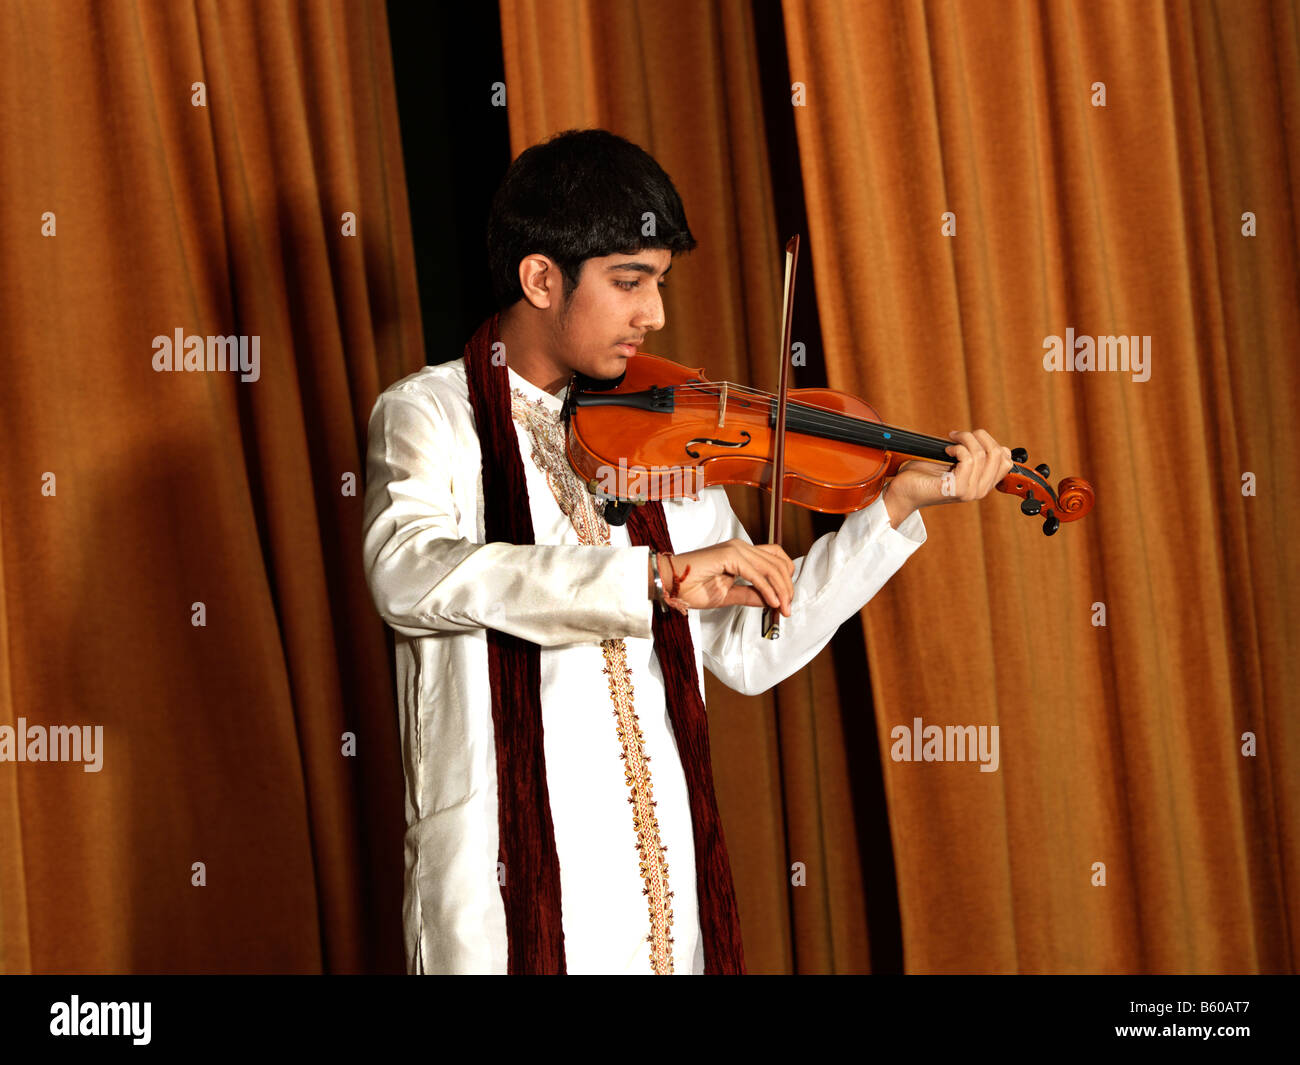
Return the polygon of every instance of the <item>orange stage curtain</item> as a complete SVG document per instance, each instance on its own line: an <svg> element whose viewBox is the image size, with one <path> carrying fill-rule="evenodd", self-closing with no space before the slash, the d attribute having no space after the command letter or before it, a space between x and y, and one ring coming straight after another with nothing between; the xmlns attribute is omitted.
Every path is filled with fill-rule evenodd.
<svg viewBox="0 0 1300 1065"><path fill-rule="evenodd" d="M777 9L740 3L501 0L513 149L569 127L603 125L647 147L677 181L701 247L673 268L664 329L650 349L723 378L774 389L782 243L764 98L792 95L821 339L806 332L810 365L795 375L868 396L890 421L934 433L976 425L1097 487L1097 511L1047 541L1007 497L925 512L931 540L828 650L774 692L752 700L707 680L718 788L751 972L867 972L901 918L900 964L909 972L1294 972L1297 928L1297 624L1296 453L1283 433L1297 387L1300 81L1300 27L1288 3L784 3L788 72L760 59L759 30ZM0 312L7 344L0 424L0 726L102 725L104 768L0 762L0 971L401 971L402 783L390 653L362 577L359 532L365 424L377 391L424 363L384 6L379 3L18 1L0 6ZM892 728L923 724L999 726L1000 767L892 761ZM153 371L155 336L258 336L260 377ZM1150 335L1150 376L1044 371L1044 337ZM787 551L805 550L818 524L790 509ZM735 489L736 510L761 539L760 493Z"/></svg>
<svg viewBox="0 0 1300 1065"><path fill-rule="evenodd" d="M384 4L377 2L26 2L0 5L0 187L4 187L0 303L6 346L0 424L0 724L103 726L103 765L97 774L69 764L0 764L0 972L401 971L402 784L390 654L363 580L359 531L365 423L378 390L424 363ZM228 372L154 372L153 337L259 336L260 377L243 383ZM344 212L356 215L356 236L343 236ZM344 757L344 733L355 734L356 757ZM191 884L201 861L207 886Z"/></svg>
<svg viewBox="0 0 1300 1065"><path fill-rule="evenodd" d="M1061 475L1084 475L1098 491L1095 513L1047 542L1007 499L926 512L932 543L864 614L880 744L888 752L893 727L910 723L1000 725L1001 769L986 775L969 764L884 762L908 972L1293 972L1300 939L1300 732L1296 716L1299 554L1285 538L1297 529L1300 458L1285 432L1300 391L1296 204L1300 169L1300 65L1295 7L1288 3L829 3L785 0L791 79L806 91L795 111L830 385L878 398L887 419L938 433L979 424ZM1044 339L1077 335L1150 337L1149 380L1121 372L1046 372ZM1243 475L1254 474L1258 495L1243 495ZM955 236L943 235L943 213L955 215Z"/></svg>
<svg viewBox="0 0 1300 1065"><path fill-rule="evenodd" d="M863 757L882 759L906 972L1273 972L1294 970L1298 793L1295 671L1297 552L1288 548L1297 460L1282 431L1297 390L1296 194L1287 174L1300 173L1297 23L1289 4L785 3L783 10L793 111L824 344L805 374L875 401L889 421L935 434L979 425L1062 475L1086 476L1099 493L1096 512L1047 540L1008 497L924 512L931 540L863 613L872 698L844 638L774 694L747 700L708 680L715 767L751 971L865 971L879 926L867 927L860 803L852 794ZM650 350L771 390L780 262L760 98L785 71L757 67L752 10L744 4L501 1L514 152L568 127L604 125L649 149L677 181L701 247L673 270L667 327ZM1150 375L1044 371L1044 338L1075 334L1151 336ZM893 761L893 728L924 725L999 726L1000 766ZM761 535L757 492L732 495L752 534ZM807 548L809 526L801 521L785 544L792 554ZM805 863L807 886L790 887L790 865ZM876 738L860 736L874 700ZM1258 495L1243 495L1243 474L1254 473Z"/></svg>

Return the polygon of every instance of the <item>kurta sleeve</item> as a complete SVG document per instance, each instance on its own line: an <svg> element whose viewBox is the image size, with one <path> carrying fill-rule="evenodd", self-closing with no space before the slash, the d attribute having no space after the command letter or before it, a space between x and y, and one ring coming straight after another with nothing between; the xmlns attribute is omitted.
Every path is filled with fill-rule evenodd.
<svg viewBox="0 0 1300 1065"><path fill-rule="evenodd" d="M795 560L794 587L790 618L780 618L780 637L772 641L761 638L763 608L741 605L700 611L703 660L708 670L730 687L747 695L760 694L799 670L825 646L841 624L861 610L927 537L918 511L910 515L895 529L891 527L883 499L879 498L869 506L846 516L840 529L817 539L805 556ZM712 544L735 538L753 542L732 510L723 490L718 488Z"/></svg>
<svg viewBox="0 0 1300 1065"><path fill-rule="evenodd" d="M398 389L381 393L370 418L362 550L368 585L379 614L396 630L410 637L491 627L546 647L624 637L651 637L652 604L647 593L648 547L476 544L459 533L452 477L478 475L478 467L457 458L465 451L433 395Z"/></svg>

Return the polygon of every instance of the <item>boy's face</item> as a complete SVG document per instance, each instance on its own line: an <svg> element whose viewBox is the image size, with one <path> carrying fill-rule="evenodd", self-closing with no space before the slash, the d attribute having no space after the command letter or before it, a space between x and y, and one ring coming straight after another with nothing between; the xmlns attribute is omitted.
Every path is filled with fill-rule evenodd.
<svg viewBox="0 0 1300 1065"><path fill-rule="evenodd" d="M663 328L665 317L660 289L663 278L671 267L671 253L666 249L649 249L628 254L618 254L588 259L582 265L577 286L560 308L555 321L556 355L569 368L597 380L613 379L624 373L628 357L634 353L649 332Z"/></svg>

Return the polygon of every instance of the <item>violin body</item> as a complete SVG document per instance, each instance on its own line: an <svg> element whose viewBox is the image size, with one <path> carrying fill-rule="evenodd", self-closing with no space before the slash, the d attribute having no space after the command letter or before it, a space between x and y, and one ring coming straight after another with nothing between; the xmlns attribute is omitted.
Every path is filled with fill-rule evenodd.
<svg viewBox="0 0 1300 1065"><path fill-rule="evenodd" d="M744 484L771 490L775 427L770 424L770 404L743 392L708 383L702 369L693 370L657 356L640 352L629 359L626 374L618 388L590 394L604 398L646 393L655 388L673 387L671 410L651 410L604 403L579 405L569 422L568 454L571 465L585 481L608 488L611 474L623 465L628 468L627 487L648 486L647 498L696 497L700 489L715 485ZM889 456L879 451L791 431L787 438L784 501L826 513L851 513L872 503L889 475ZM847 415L880 423L875 411L864 400L829 389L791 389L790 401L817 404ZM665 474L659 481L637 475L637 468ZM619 498L629 498L625 492L604 493ZM696 383L709 385L707 390L690 388Z"/></svg>
<svg viewBox="0 0 1300 1065"><path fill-rule="evenodd" d="M595 495L612 500L648 501L697 496L704 487L741 483L772 491L778 398L737 384L709 382L702 369L693 369L640 351L628 359L626 371L613 388L571 389L565 410L568 422L567 449L569 462ZM884 425L871 405L863 399L828 388L788 389L785 417L783 501L820 512L846 514L870 505L903 463L913 458L952 465L956 461L943 450L952 442ZM1059 523L1083 517L1093 506L1092 488L1084 481L1067 477L1055 491L1047 481L1048 467L1029 469L1014 451L1016 464L997 489L1023 498L1022 511L1045 516L1044 532L1054 533Z"/></svg>

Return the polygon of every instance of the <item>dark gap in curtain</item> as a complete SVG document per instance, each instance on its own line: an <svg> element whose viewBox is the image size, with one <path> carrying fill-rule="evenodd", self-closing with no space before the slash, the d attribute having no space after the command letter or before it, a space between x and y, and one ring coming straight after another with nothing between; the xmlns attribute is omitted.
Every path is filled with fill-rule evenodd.
<svg viewBox="0 0 1300 1065"><path fill-rule="evenodd" d="M493 84L505 82L498 4L459 4L453 8L389 0L387 7L427 363L435 364L457 359L477 326L494 310L486 253L486 225L492 194L511 160L507 108L492 106Z"/></svg>
<svg viewBox="0 0 1300 1065"><path fill-rule="evenodd" d="M859 858L865 892L872 973L903 973L901 921L896 875L868 665L863 649L864 635L860 624L840 626L829 645L840 693L863 692L867 701L861 712L843 714L845 746L851 755L850 780L860 843ZM774 208L782 245L794 233L802 235L793 314L793 340L805 343L807 364L793 369L791 388L828 387L822 333L817 308L816 287L796 130L790 95L791 80L781 5L755 0L752 4ZM810 512L814 538L837 529L844 518ZM797 956L793 971L799 972Z"/></svg>

